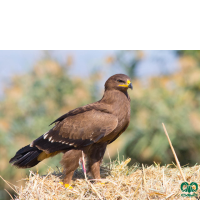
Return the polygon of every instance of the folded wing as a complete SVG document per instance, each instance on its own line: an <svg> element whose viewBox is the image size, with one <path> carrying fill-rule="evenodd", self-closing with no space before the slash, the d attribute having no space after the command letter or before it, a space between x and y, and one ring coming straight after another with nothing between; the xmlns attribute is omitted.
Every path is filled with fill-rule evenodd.
<svg viewBox="0 0 200 200"><path fill-rule="evenodd" d="M32 142L31 146L35 146L39 149L46 151L50 153L64 149L68 149L77 148L90 145L90 144L95 143L103 137L104 137L113 131L117 127L118 123L118 119L114 115L93 109L91 110L67 117L60 122L57 122L55 126L46 133L34 141Z"/></svg>

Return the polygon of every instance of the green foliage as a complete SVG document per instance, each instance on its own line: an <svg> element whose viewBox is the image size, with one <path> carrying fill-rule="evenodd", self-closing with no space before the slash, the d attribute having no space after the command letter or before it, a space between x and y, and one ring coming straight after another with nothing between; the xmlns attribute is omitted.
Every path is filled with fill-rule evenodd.
<svg viewBox="0 0 200 200"><path fill-rule="evenodd" d="M183 50L179 51L176 52L178 52L180 56L190 56L194 58L199 64L200 62L200 51L198 50Z"/></svg>

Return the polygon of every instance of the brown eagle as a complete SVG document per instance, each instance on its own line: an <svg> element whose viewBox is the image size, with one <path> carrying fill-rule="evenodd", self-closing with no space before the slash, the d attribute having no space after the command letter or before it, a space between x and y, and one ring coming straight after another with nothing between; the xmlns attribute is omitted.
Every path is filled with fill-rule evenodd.
<svg viewBox="0 0 200 200"><path fill-rule="evenodd" d="M104 94L101 100L75 109L67 113L60 117L51 124L55 123L55 126L46 133L41 136L28 145L20 149L16 154L9 162L20 168L29 168L34 166L45 159L54 156L59 153L64 153L61 163L64 169L65 176L64 181L65 184L69 184L75 171L79 165L79 161L82 157L82 153L87 157L89 169L94 179L100 179L100 164L105 152L107 145L111 143L115 140L125 131L129 124L130 118L130 98L127 91L130 87L132 90L132 85L129 77L123 74L117 74L112 76L106 81Z"/></svg>

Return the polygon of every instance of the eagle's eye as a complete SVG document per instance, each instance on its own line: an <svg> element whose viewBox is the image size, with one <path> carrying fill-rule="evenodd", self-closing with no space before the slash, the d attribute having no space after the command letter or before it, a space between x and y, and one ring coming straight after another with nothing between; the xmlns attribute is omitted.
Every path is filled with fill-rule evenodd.
<svg viewBox="0 0 200 200"><path fill-rule="evenodd" d="M123 80L118 79L117 82L120 82L125 83Z"/></svg>

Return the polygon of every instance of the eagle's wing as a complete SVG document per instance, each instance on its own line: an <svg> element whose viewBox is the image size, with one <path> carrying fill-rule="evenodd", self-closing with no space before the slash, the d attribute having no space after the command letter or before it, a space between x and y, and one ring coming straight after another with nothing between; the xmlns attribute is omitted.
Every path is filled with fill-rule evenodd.
<svg viewBox="0 0 200 200"><path fill-rule="evenodd" d="M50 152L61 149L76 148L86 146L96 142L103 137L107 135L113 131L117 127L118 123L117 117L111 114L103 112L94 109L67 117L60 122L57 122L55 126L46 133L39 138L32 142L32 146L36 146L42 150L46 150ZM59 146L57 149L55 145Z"/></svg>

